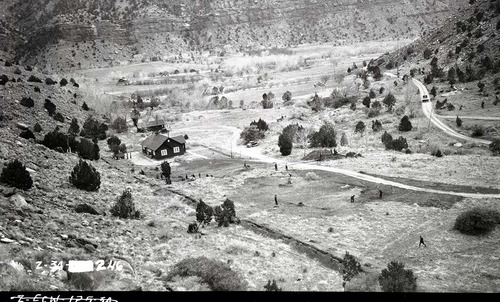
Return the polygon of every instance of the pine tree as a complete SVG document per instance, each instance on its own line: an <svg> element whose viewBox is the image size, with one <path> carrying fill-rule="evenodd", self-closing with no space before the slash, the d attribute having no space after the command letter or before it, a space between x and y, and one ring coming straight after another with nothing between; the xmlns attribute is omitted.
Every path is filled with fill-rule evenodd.
<svg viewBox="0 0 500 302"><path fill-rule="evenodd" d="M408 117L408 116L405 115L401 120L399 126L399 131L410 131L412 129L412 125Z"/></svg>
<svg viewBox="0 0 500 302"><path fill-rule="evenodd" d="M362 271L360 263L356 259L355 257L346 252L343 259L342 263L343 267L343 287L345 287L345 284L348 282Z"/></svg>
<svg viewBox="0 0 500 302"><path fill-rule="evenodd" d="M364 123L365 122L359 121L356 125L355 129L355 133L360 133L362 137L364 132L365 131L366 127Z"/></svg>
<svg viewBox="0 0 500 302"><path fill-rule="evenodd" d="M29 172L27 171L25 166L17 159L13 160L15 161L11 161L2 169L2 173L0 175L0 182L7 184L9 186L15 187L19 189L26 190L30 189L32 187L33 183L32 179Z"/></svg>
<svg viewBox="0 0 500 302"><path fill-rule="evenodd" d="M286 156L290 155L293 147L292 138L288 135L284 133L281 133L278 140L278 146L280 147L280 151L282 155L282 156Z"/></svg>
<svg viewBox="0 0 500 302"><path fill-rule="evenodd" d="M171 167L168 161L165 161L161 163L161 169L163 177L167 180L170 179L171 173Z"/></svg>
<svg viewBox="0 0 500 302"><path fill-rule="evenodd" d="M88 105L87 105L85 101L82 105L82 109L86 111L90 110L89 109Z"/></svg>
<svg viewBox="0 0 500 302"><path fill-rule="evenodd" d="M376 120L374 121L372 121L372 130L375 132L377 132L381 130L382 129L382 125L380 121Z"/></svg>
<svg viewBox="0 0 500 302"><path fill-rule="evenodd" d="M72 120L69 128L68 133L74 135L78 135L80 131L80 127L76 118L73 118Z"/></svg>
<svg viewBox="0 0 500 302"><path fill-rule="evenodd" d="M383 101L383 102L387 107L389 112L390 111L391 111L393 106L395 105L396 101L396 99L392 93L390 93L386 95Z"/></svg>
<svg viewBox="0 0 500 302"><path fill-rule="evenodd" d="M200 225L203 225L208 224L212 221L213 211L212 207L211 207L206 204L200 199L200 200L197 205L196 210L196 218Z"/></svg>
<svg viewBox="0 0 500 302"><path fill-rule="evenodd" d="M379 278L379 282L384 292L412 292L416 291L417 285L416 278L411 270L404 268L404 264L400 262L395 261L391 261L388 265L388 269L383 269Z"/></svg>
<svg viewBox="0 0 500 302"><path fill-rule="evenodd" d="M126 219L129 218L140 218L140 212L136 210L132 195L130 189L127 189L122 192L122 194L110 210L111 214L118 217Z"/></svg>
<svg viewBox="0 0 500 302"><path fill-rule="evenodd" d="M363 100L362 103L365 107L369 108L370 106L371 101L370 96L366 96Z"/></svg>
<svg viewBox="0 0 500 302"><path fill-rule="evenodd" d="M89 191L97 191L100 186L100 173L91 165L85 161L80 159L79 163L75 166L73 170L69 179L72 184L76 187L82 190Z"/></svg>
<svg viewBox="0 0 500 302"><path fill-rule="evenodd" d="M347 146L348 144L348 140L347 136L345 132L343 132L341 138L341 143L340 141L341 146Z"/></svg>

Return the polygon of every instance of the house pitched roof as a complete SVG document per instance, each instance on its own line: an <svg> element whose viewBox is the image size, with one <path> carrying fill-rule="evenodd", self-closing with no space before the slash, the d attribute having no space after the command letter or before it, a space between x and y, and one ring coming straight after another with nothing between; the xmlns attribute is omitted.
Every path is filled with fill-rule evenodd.
<svg viewBox="0 0 500 302"><path fill-rule="evenodd" d="M153 134L145 139L145 140L141 142L141 146L154 150L156 150L169 139L173 140L181 144L185 144L185 140L184 140L183 136L170 137L170 138L161 134Z"/></svg>
<svg viewBox="0 0 500 302"><path fill-rule="evenodd" d="M160 134L153 134L145 139L141 144L144 147L146 147L153 150L156 150L169 138L165 136Z"/></svg>
<svg viewBox="0 0 500 302"><path fill-rule="evenodd" d="M170 139L174 140L175 141L176 141L181 144L185 144L186 142L184 138L184 136L180 135L179 136L171 137Z"/></svg>

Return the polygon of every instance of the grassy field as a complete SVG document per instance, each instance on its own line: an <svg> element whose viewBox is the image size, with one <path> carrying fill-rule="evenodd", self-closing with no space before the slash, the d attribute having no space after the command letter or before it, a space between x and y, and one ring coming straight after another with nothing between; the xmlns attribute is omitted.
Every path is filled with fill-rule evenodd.
<svg viewBox="0 0 500 302"><path fill-rule="evenodd" d="M443 195L419 193L383 186L379 186L336 174L321 172L314 172L319 176L319 180L309 180L304 176L309 171L274 171L272 165L250 163L251 170L243 169L241 160L227 160L195 161L178 166L176 174L216 171L215 178L201 178L189 183L175 182L174 187L196 198L201 198L210 205L218 205L226 196L235 201L238 216L273 229L283 234L311 244L340 257L347 251L361 259L362 263L374 270L382 270L390 260L402 261L417 274L420 291L473 291L498 292L496 272L499 268L494 253L499 249L498 240L500 234L498 230L485 237L474 239L452 230L454 220L459 213L478 204L499 210L496 200L472 200ZM419 235L424 236L428 248L418 248ZM274 207L274 193L278 196L279 206ZM384 191L383 199L378 198L378 188ZM356 195L356 203L350 203L350 195ZM288 184L288 173L292 174L292 184ZM471 256L475 259L473 267L470 261Z"/></svg>

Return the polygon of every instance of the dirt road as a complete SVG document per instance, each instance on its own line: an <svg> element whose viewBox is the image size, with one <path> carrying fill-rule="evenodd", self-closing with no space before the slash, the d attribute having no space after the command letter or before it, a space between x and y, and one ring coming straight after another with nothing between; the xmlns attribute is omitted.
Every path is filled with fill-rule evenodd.
<svg viewBox="0 0 500 302"><path fill-rule="evenodd" d="M309 163L291 163L287 161L266 156L267 155L262 154L260 148L255 147L253 148L240 148L242 156L267 163L277 163L283 165L286 163L294 169L307 170L319 170L337 173L374 183L378 183L415 191L442 194L474 198L500 198L500 194L491 194L469 193L437 190L412 186L371 176L353 171L332 167L325 166ZM241 130L235 127L225 126L219 126L220 128L228 130L233 133L231 138L232 148L235 149L239 148L238 141Z"/></svg>
<svg viewBox="0 0 500 302"><path fill-rule="evenodd" d="M455 131L446 125L441 121L437 117L435 113L433 113L432 103L430 100L426 102L422 102L422 109L425 116L437 127L445 133L450 136L467 141L473 142L490 145L491 141L480 139L472 138L461 134ZM423 95L429 96L427 89L424 84L417 80L413 78L413 82L419 88L421 99Z"/></svg>

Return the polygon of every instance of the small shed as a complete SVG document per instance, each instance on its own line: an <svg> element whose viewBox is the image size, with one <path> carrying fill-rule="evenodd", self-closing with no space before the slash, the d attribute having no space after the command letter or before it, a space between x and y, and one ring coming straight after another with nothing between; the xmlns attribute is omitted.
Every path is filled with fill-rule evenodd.
<svg viewBox="0 0 500 302"><path fill-rule="evenodd" d="M183 136L168 137L159 133L156 133L146 138L141 144L142 148L142 153L151 158L156 159L160 159L169 158L180 155L184 154L186 150L185 146L186 142Z"/></svg>
<svg viewBox="0 0 500 302"><path fill-rule="evenodd" d="M161 119L155 119L154 121L148 122L146 127L148 131L153 131L153 132L165 130L165 121Z"/></svg>

